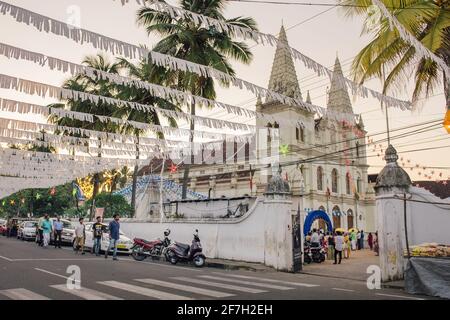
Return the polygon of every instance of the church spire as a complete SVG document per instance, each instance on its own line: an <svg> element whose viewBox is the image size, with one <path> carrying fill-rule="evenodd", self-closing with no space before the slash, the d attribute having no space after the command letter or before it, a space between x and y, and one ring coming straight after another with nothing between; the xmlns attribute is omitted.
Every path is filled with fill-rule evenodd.
<svg viewBox="0 0 450 320"><path fill-rule="evenodd" d="M271 72L269 83L269 90L271 90L290 97L301 99L302 98L298 81L292 56L287 46L278 44L276 50ZM281 43L288 45L287 35L283 25L282 24L278 39Z"/></svg>
<svg viewBox="0 0 450 320"><path fill-rule="evenodd" d="M344 75L343 74L342 68L338 57L336 55L336 58L332 77L330 91L329 89L327 106L328 110L340 113L353 113L352 105L348 93L347 88L343 79Z"/></svg>
<svg viewBox="0 0 450 320"><path fill-rule="evenodd" d="M306 103L312 104L309 89L307 92Z"/></svg>

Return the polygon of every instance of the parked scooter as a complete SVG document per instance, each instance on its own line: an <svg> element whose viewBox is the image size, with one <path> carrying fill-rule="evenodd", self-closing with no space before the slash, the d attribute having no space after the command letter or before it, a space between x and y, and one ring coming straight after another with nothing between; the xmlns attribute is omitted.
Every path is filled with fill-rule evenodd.
<svg viewBox="0 0 450 320"><path fill-rule="evenodd" d="M164 232L164 240L158 239L160 238L150 241L144 239L138 238L134 238L134 244L132 248L132 252L131 254L134 259L138 261L142 261L149 257L158 257L162 255L165 255L166 251L169 246L171 242L169 238L170 230L166 229Z"/></svg>
<svg viewBox="0 0 450 320"><path fill-rule="evenodd" d="M168 248L166 254L166 258L170 263L175 264L179 261L193 261L196 267L200 267L204 266L206 259L205 255L202 252L202 248L198 234L198 230L196 228L196 233L194 234L194 238L191 245L187 244L184 244L176 242L172 243Z"/></svg>

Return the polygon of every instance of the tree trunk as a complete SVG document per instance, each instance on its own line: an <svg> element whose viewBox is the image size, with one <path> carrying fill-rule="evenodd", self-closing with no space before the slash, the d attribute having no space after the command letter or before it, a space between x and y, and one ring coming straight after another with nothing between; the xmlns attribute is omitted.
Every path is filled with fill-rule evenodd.
<svg viewBox="0 0 450 320"><path fill-rule="evenodd" d="M100 173L95 173L93 177L93 187L92 204L91 204L89 220L92 221L93 221L94 217L94 212L95 198L99 192L100 177ZM99 142L99 150L98 157L101 158L101 150L102 144L101 146L101 141L100 137L98 138Z"/></svg>
<svg viewBox="0 0 450 320"><path fill-rule="evenodd" d="M446 102L446 109L450 108L450 75L446 75L444 71L443 73L444 91ZM447 60L448 59L444 59L447 65L449 64Z"/></svg>
<svg viewBox="0 0 450 320"><path fill-rule="evenodd" d="M139 168L137 164L136 164L134 168L132 183L131 205L131 206L133 210L133 216L135 216L136 206L136 196L137 180L138 170ZM139 157L139 134L137 134L136 154L136 158L138 161Z"/></svg>
<svg viewBox="0 0 450 320"><path fill-rule="evenodd" d="M193 119L191 119L190 126L190 137L189 141L191 145L191 159L190 164L184 164L185 168L183 177L182 192L182 199L186 199L187 197L187 184L189 177L190 167L194 162L194 147L193 149L194 134L195 124ZM195 103L191 102L190 114L194 116L195 114Z"/></svg>

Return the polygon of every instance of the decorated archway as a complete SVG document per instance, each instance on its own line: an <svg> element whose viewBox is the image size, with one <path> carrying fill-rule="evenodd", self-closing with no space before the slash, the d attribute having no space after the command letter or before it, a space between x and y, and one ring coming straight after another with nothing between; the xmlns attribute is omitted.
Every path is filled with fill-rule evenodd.
<svg viewBox="0 0 450 320"><path fill-rule="evenodd" d="M306 235L310 230L312 225L315 220L320 219L324 220L327 226L328 230L332 231L332 223L326 212L322 210L316 210L308 213L304 223L304 235Z"/></svg>

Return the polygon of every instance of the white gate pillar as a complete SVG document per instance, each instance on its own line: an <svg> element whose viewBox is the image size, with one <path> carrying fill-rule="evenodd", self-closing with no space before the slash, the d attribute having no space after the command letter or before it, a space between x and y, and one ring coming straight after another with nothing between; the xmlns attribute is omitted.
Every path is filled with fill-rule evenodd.
<svg viewBox="0 0 450 320"><path fill-rule="evenodd" d="M375 187L376 195L376 218L378 229L378 238L380 263L382 282L391 281L403 279L405 266L404 256L405 242L405 230L403 201L394 198L395 195L402 194L408 191L411 184L410 176L397 163L398 157L397 153L393 146L389 144L385 154L386 165L378 175Z"/></svg>

